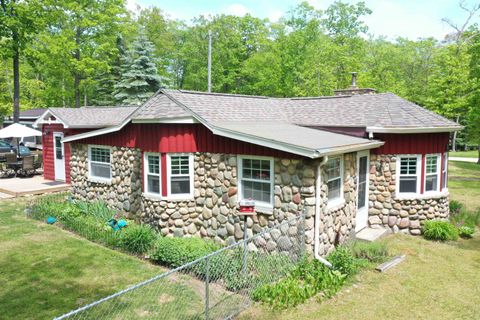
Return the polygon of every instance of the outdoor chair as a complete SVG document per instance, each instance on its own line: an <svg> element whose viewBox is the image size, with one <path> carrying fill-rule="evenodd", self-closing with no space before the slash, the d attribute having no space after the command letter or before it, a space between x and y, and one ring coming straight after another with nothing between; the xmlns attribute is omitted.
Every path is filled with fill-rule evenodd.
<svg viewBox="0 0 480 320"><path fill-rule="evenodd" d="M33 175L36 171L35 167L34 166L34 156L27 156L23 158L22 166L22 170L24 175Z"/></svg>
<svg viewBox="0 0 480 320"><path fill-rule="evenodd" d="M17 157L16 153L7 153L5 154L6 164L6 169L7 171L12 170L15 176L16 176L17 170L19 167L19 162L17 161Z"/></svg>

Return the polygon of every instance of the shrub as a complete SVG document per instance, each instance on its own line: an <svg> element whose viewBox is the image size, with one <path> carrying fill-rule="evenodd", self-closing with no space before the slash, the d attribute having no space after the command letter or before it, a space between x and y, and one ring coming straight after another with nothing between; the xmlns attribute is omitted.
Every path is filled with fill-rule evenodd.
<svg viewBox="0 0 480 320"><path fill-rule="evenodd" d="M287 277L273 284L269 284L261 286L254 290L252 295L254 300L264 302L269 304L273 307L282 309L295 306L301 303L320 292L326 297L330 297L337 292L344 282L346 275L330 269L317 260L305 259L295 267Z"/></svg>
<svg viewBox="0 0 480 320"><path fill-rule="evenodd" d="M162 237L156 241L154 250L152 256L151 254L152 259L162 264L175 268L199 258L220 249L220 245L208 240L204 240L196 237L184 238Z"/></svg>
<svg viewBox="0 0 480 320"><path fill-rule="evenodd" d="M440 241L457 240L458 238L458 232L454 225L453 226L450 222L444 221L435 220L425 221L423 232L424 237L429 240L436 240Z"/></svg>
<svg viewBox="0 0 480 320"><path fill-rule="evenodd" d="M338 246L327 258L327 260L332 263L334 269L340 271L341 273L349 276L355 274L362 265L362 262L355 258L352 252L348 247L344 246Z"/></svg>
<svg viewBox="0 0 480 320"><path fill-rule="evenodd" d="M370 242L356 241L350 247L353 254L356 258L368 260L369 262L378 263L384 262L389 256L388 248L385 243L379 242Z"/></svg>
<svg viewBox="0 0 480 320"><path fill-rule="evenodd" d="M463 238L472 238L475 232L475 228L470 226L466 226L465 224L465 226L461 226L458 230L459 236Z"/></svg>
<svg viewBox="0 0 480 320"><path fill-rule="evenodd" d="M463 204L458 201L454 200L450 200L449 205L449 209L451 214L456 214L460 212L463 207Z"/></svg>
<svg viewBox="0 0 480 320"><path fill-rule="evenodd" d="M152 246L155 240L156 236L154 230L148 225L143 225L133 224L130 225L120 232L120 244L123 249L129 252L140 254L147 252Z"/></svg>

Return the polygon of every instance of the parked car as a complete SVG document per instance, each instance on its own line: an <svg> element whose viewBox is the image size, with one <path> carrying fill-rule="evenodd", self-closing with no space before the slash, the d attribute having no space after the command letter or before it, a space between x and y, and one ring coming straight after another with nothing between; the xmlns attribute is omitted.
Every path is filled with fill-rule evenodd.
<svg viewBox="0 0 480 320"><path fill-rule="evenodd" d="M5 158L5 153L9 153L11 152L16 153L17 151L17 146L13 145L8 142L4 140L0 140L0 160L4 160ZM30 155L31 153L30 149L27 147L21 145L19 146L20 156L22 157Z"/></svg>

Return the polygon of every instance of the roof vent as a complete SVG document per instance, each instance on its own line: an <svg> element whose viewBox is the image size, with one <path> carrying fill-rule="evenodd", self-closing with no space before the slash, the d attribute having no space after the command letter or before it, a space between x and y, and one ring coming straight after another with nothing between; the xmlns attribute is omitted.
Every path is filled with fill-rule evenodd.
<svg viewBox="0 0 480 320"><path fill-rule="evenodd" d="M372 88L358 88L356 84L357 74L357 72L351 72L352 77L351 84L350 88L346 89L334 90L334 95L337 96L343 96L348 95L346 96L355 95L372 94L376 93L376 90Z"/></svg>

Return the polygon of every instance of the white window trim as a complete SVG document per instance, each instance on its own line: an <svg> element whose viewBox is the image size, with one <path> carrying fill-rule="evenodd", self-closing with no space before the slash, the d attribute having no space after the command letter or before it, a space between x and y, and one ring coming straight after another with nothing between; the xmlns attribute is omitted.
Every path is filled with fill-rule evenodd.
<svg viewBox="0 0 480 320"><path fill-rule="evenodd" d="M194 158L192 153L166 153L167 165L167 199L176 200L194 200ZM171 156L189 156L189 171L190 189L190 193L186 194L171 194Z"/></svg>
<svg viewBox="0 0 480 320"><path fill-rule="evenodd" d="M88 145L88 180L93 182L111 184L112 180L112 147L108 146L100 145ZM94 148L108 149L110 154L110 178L99 177L97 176L92 175L91 163L92 164L93 163L106 164L102 162L92 161L91 158L91 149Z"/></svg>
<svg viewBox="0 0 480 320"><path fill-rule="evenodd" d="M329 196L327 193L327 210L337 209L345 204L344 193L344 158L343 154L336 156L330 157L328 161L338 158L340 159L340 196L337 198L332 200L331 201ZM326 183L328 187L328 185L329 179L326 179Z"/></svg>
<svg viewBox="0 0 480 320"><path fill-rule="evenodd" d="M145 152L144 153L144 163L143 161L144 169L144 190L143 195L146 197L151 198L155 200L161 200L162 198L162 166L161 153ZM159 160L159 171L158 175L159 179L159 194L153 193L148 192L148 175L157 175L149 173L149 169L148 156L158 156Z"/></svg>
<svg viewBox="0 0 480 320"><path fill-rule="evenodd" d="M252 156L241 156L237 156L238 178L238 191L237 189L238 196L238 200L244 200L242 195L243 193L242 187L243 187L243 159L262 160L270 160L270 184L271 188L270 197L270 203L258 201L255 201L255 210L260 212L269 213L273 212L274 196L274 189L275 185L274 178L275 174L274 165L274 160L272 157ZM262 180L248 179L252 181L260 181ZM264 179L262 182L266 182Z"/></svg>
<svg viewBox="0 0 480 320"><path fill-rule="evenodd" d="M426 154L425 157L425 166L424 170L425 170L424 180L424 184L425 190L424 194L429 194L427 195L438 193L441 191L441 185L440 187L441 181L441 177L442 169L441 171L442 162L442 158L440 153L434 153L432 154ZM437 186L436 190L433 190L427 191L426 188L427 175L435 175L433 174L429 174L426 172L427 168L427 157L429 157L430 156L436 156L437 158L437 169L436 173L437 179Z"/></svg>
<svg viewBox="0 0 480 320"><path fill-rule="evenodd" d="M396 163L396 193L395 198L400 199L404 198L407 199L411 199L412 197L416 197L421 196L421 185L423 165L422 156L421 154L402 154L400 155L396 155L397 160ZM405 157L417 157L417 170L416 174L417 180L417 187L416 185L417 192L413 193L409 192L400 193L401 159L401 158ZM413 175L408 175L411 176Z"/></svg>
<svg viewBox="0 0 480 320"><path fill-rule="evenodd" d="M446 178L442 180L442 184L440 187L442 192L448 192L448 160L449 156L448 152L444 152L443 154L444 158L444 163L443 161L441 165L444 166L445 177ZM441 175L443 178L443 170L439 170L441 171ZM443 187L443 182L445 185L445 187Z"/></svg>

